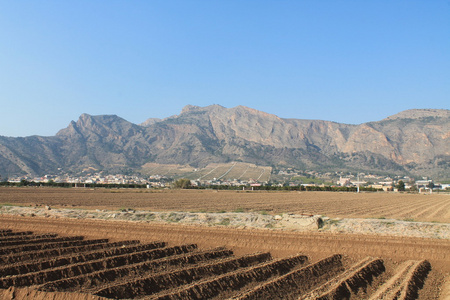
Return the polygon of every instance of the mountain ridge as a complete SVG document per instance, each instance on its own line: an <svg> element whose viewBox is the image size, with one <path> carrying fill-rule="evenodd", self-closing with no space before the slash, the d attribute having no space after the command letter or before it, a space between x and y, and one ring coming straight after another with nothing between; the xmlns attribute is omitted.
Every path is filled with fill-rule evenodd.
<svg viewBox="0 0 450 300"><path fill-rule="evenodd" d="M301 169L378 171L429 176L447 176L450 168L450 110L426 109L407 110L381 120L354 125L321 120L284 119L275 115L243 106L228 108L216 104L205 107L186 105L179 114L163 119L149 119L140 124L134 124L116 115L96 115L82 114L77 121L71 121L67 127L59 130L55 136L45 137L37 136L13 138L0 136L0 174L42 174L55 172L58 168L75 173L89 167L110 172L140 172L145 163L176 164L203 167L210 163L221 163L237 161L269 166L290 166Z"/></svg>

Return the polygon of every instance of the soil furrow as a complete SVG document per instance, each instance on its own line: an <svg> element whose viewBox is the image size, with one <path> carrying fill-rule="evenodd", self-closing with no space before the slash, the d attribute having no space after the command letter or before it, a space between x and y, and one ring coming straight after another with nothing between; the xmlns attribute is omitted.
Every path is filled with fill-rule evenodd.
<svg viewBox="0 0 450 300"><path fill-rule="evenodd" d="M449 219L445 217L448 216L450 211L450 202L448 201L446 201L441 207L432 213L429 217L432 220L440 220L443 215L445 219Z"/></svg>
<svg viewBox="0 0 450 300"><path fill-rule="evenodd" d="M163 242L157 242L143 245L127 245L129 246L123 245L120 247L95 250L85 253L78 253L59 257L48 260L41 261L23 264L16 264L0 267L0 276L15 275L30 273L52 268L60 267L66 265L76 264L84 262L112 257L130 253L138 252L146 250L150 250L163 247L167 244Z"/></svg>
<svg viewBox="0 0 450 300"><path fill-rule="evenodd" d="M369 257L348 268L347 270L321 286L308 293L300 298L302 300L314 300L349 299L352 294L356 294L361 288L364 288L372 282L374 277L376 277L386 270L385 269L382 259L374 259Z"/></svg>
<svg viewBox="0 0 450 300"><path fill-rule="evenodd" d="M394 203L392 204L386 204L380 207L369 207L357 208L353 207L343 208L336 208L335 214L337 215L349 217L360 216L375 216L380 215L378 216L391 215L395 215L395 210L399 208L399 204L398 203ZM405 208L401 208L401 210L403 209Z"/></svg>
<svg viewBox="0 0 450 300"><path fill-rule="evenodd" d="M434 214L443 208L447 210L446 211L448 210L448 205L450 205L450 202L446 203L445 202L443 203L437 203L433 205L428 205L426 209L424 209L420 212L413 216L414 219L428 219L429 221L433 221L432 217L433 217Z"/></svg>
<svg viewBox="0 0 450 300"><path fill-rule="evenodd" d="M42 260L47 259L51 257L57 257L68 254L73 253L82 253L91 251L99 249L106 249L116 247L120 247L124 245L129 245L138 244L141 242L137 240L133 240L129 241L125 241L109 243L104 243L104 242L81 246L57 248L46 250L28 251L21 253L0 257L0 263L9 264L13 264L19 262L26 262L32 260Z"/></svg>
<svg viewBox="0 0 450 300"><path fill-rule="evenodd" d="M45 238L39 239L41 238L35 238L30 240L22 241L14 241L2 242L0 245L0 251L2 251L7 248L13 246L17 246L28 245L46 243L58 242L71 241L83 240L85 238L81 236L74 236L72 237L63 237L49 238Z"/></svg>
<svg viewBox="0 0 450 300"><path fill-rule="evenodd" d="M43 235L24 235L18 236L6 237L0 238L0 243L14 241L25 241L34 239L38 239L53 238L59 236L56 234L45 234Z"/></svg>
<svg viewBox="0 0 450 300"><path fill-rule="evenodd" d="M209 278L171 290L166 292L143 298L144 299L172 300L177 299L212 299L225 291L229 292L234 290L238 290L249 284L260 281L263 281L274 276L279 276L287 273L294 268L307 262L308 258L302 255L298 255L271 261L254 266L244 268L211 278Z"/></svg>
<svg viewBox="0 0 450 300"><path fill-rule="evenodd" d="M233 299L237 299L241 300L248 299L291 299L298 298L303 293L323 282L342 271L343 268L341 255L333 255L317 262L296 270L294 270L282 276L280 276L262 284L240 295L235 296Z"/></svg>
<svg viewBox="0 0 450 300"><path fill-rule="evenodd" d="M397 273L377 290L370 298L370 300L384 299L387 300L412 300L417 298L418 290L422 288L425 280L432 267L428 261L424 260L422 261L408 261L398 268Z"/></svg>
<svg viewBox="0 0 450 300"><path fill-rule="evenodd" d="M248 255L236 258L234 257L214 262L210 262L196 266L170 272L149 276L149 277L105 288L92 293L99 296L108 297L131 298L141 296L150 295L168 289L178 287L179 285L188 284L202 278L227 273L241 268L245 268L271 259L270 253L257 253L259 254Z"/></svg>
<svg viewBox="0 0 450 300"><path fill-rule="evenodd" d="M32 231L20 232L12 232L12 230L3 230L0 235L0 236L5 237L15 236L32 235L33 233Z"/></svg>
<svg viewBox="0 0 450 300"><path fill-rule="evenodd" d="M134 263L137 261L142 261L146 259L153 259L180 253L192 251L196 249L197 245L184 245L167 248L156 249L113 257L108 259L103 259L55 268L38 272L0 278L0 288L6 288L10 286L21 286L40 285L44 283L75 276L82 274L93 272L100 269L111 268L130 263Z"/></svg>
<svg viewBox="0 0 450 300"><path fill-rule="evenodd" d="M411 219L415 219L419 214L420 213L425 211L431 205L428 203L422 203L419 205L417 205L409 207L409 209L406 209L399 214L400 219L410 218Z"/></svg>
<svg viewBox="0 0 450 300"><path fill-rule="evenodd" d="M175 268L179 268L191 264L196 264L201 262L231 256L233 251L222 248L186 253L138 263L123 266L115 268L98 271L87 274L83 274L72 278L59 280L40 286L38 290L47 291L81 291L86 292L95 288L98 290L101 286L124 277L137 276L142 277L149 273L155 273L159 271L167 271Z"/></svg>
<svg viewBox="0 0 450 300"><path fill-rule="evenodd" d="M429 203L421 201L417 201L413 202L406 202L401 204L397 203L387 204L380 206L370 208L366 207L366 208L362 207L354 210L350 213L345 214L348 216L359 216L363 215L369 217L369 216L376 217L392 217L399 218L411 215L412 212L417 211L422 211L431 205L441 205L441 202Z"/></svg>
<svg viewBox="0 0 450 300"><path fill-rule="evenodd" d="M6 255L18 253L22 253L28 251L33 251L40 250L57 248L64 247L78 246L83 245L88 245L108 242L108 239L95 239L93 240L82 240L68 241L53 243L47 243L30 245L10 247L6 249L0 249L0 255Z"/></svg>

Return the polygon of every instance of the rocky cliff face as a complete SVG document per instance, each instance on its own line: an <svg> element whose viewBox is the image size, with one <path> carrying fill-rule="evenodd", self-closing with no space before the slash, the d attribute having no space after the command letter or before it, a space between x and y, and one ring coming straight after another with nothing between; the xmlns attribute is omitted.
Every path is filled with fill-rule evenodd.
<svg viewBox="0 0 450 300"><path fill-rule="evenodd" d="M38 173L54 173L57 168L77 172L89 167L116 172L138 170L144 164L149 162L190 165L196 167L203 167L212 162L244 161L260 165L285 166L310 169L335 170L383 171L397 173L413 173L431 176L447 176L450 169L450 110L408 110L380 121L354 125L316 120L283 119L273 115L242 106L228 109L218 105L206 107L186 106L179 115L160 120L150 119L140 125L133 124L117 116L92 116L85 114L52 137L42 137L36 136L21 138L0 137L0 174Z"/></svg>

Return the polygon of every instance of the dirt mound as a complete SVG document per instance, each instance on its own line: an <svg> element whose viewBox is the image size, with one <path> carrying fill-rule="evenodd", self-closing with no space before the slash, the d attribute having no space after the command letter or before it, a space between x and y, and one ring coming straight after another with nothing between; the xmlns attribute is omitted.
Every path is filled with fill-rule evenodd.
<svg viewBox="0 0 450 300"><path fill-rule="evenodd" d="M277 230L311 231L354 233L419 237L445 239L450 239L450 224L425 222L402 221L391 219L333 219L316 215L287 213L274 215L253 212L249 213L232 213L228 212L216 213L182 212L161 212L139 211L132 209L123 209L119 212L107 210L77 210L60 208L50 210L38 207L29 207L7 206L0 209L0 214L10 215L55 218L93 219L155 223L195 225L208 226L220 226L242 228L261 228ZM30 239L25 233L18 233L25 235L22 239Z"/></svg>

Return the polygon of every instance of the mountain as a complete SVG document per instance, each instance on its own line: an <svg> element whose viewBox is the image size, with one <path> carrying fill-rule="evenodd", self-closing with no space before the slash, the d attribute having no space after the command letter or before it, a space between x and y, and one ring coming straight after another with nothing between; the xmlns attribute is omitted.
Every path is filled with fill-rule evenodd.
<svg viewBox="0 0 450 300"><path fill-rule="evenodd" d="M59 168L67 172L77 173L89 168L111 172L131 173L139 171L147 163L190 165L200 169L211 163L245 162L263 166L277 166L326 171L359 171L410 174L448 178L450 167L450 110L407 110L380 121L353 125L317 120L283 119L273 115L243 106L228 108L217 105L202 107L187 105L178 115L163 119L150 119L139 125L134 124L114 115L93 116L85 114L52 137L33 136L16 138L0 136L0 175L56 173Z"/></svg>

